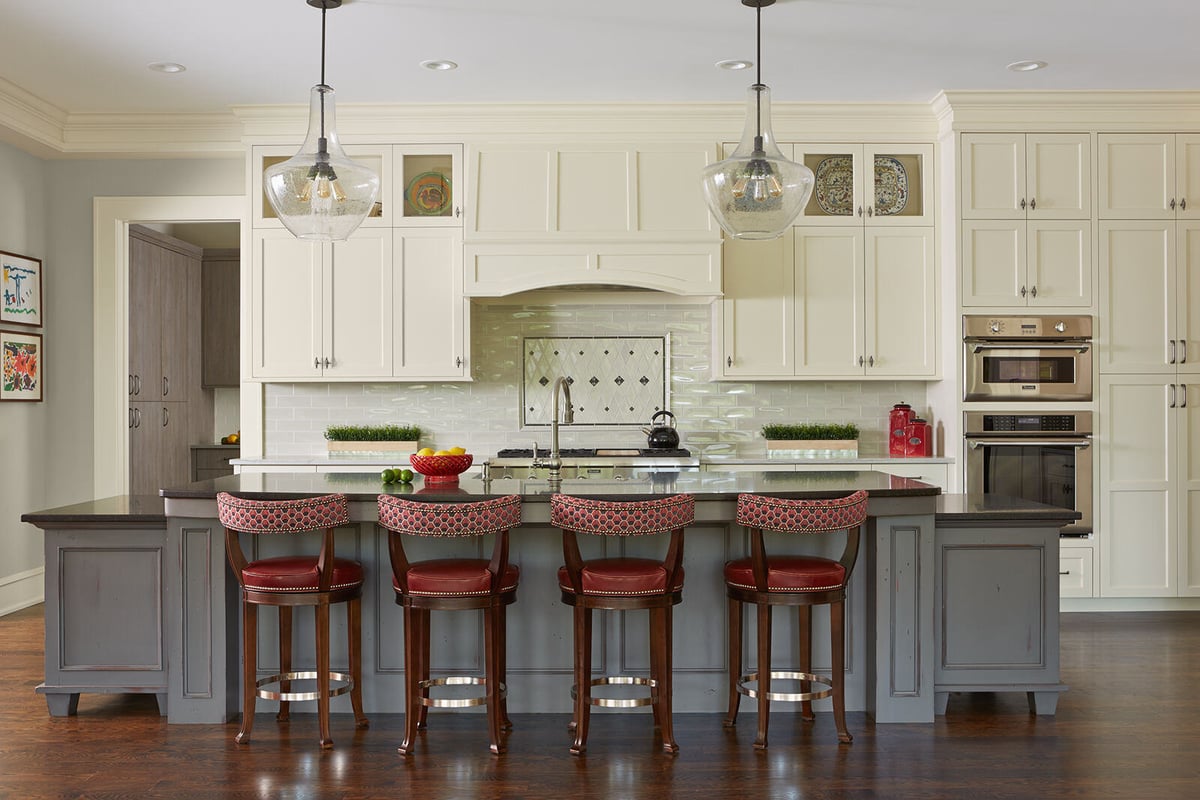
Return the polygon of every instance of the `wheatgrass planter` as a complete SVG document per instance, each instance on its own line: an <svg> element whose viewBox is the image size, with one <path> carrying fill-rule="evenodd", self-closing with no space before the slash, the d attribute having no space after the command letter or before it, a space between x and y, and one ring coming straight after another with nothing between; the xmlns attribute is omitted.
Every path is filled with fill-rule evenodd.
<svg viewBox="0 0 1200 800"><path fill-rule="evenodd" d="M813 439L809 440L767 440L767 450L769 455L800 457L849 457L854 458L858 456L858 440L826 440Z"/></svg>
<svg viewBox="0 0 1200 800"><path fill-rule="evenodd" d="M411 454L417 452L419 445L419 441L341 441L327 440L327 451L332 454L369 453L378 454Z"/></svg>

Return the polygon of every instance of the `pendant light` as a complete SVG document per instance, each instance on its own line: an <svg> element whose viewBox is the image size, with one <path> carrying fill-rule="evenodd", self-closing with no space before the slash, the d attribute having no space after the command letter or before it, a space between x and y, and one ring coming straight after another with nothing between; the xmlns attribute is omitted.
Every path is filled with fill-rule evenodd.
<svg viewBox="0 0 1200 800"><path fill-rule="evenodd" d="M729 158L710 165L702 171L702 183L708 207L726 233L734 239L773 239L783 234L808 202L814 185L814 174L807 166L786 159L775 142L770 123L770 90L761 81L761 8L775 4L775 0L741 0L742 4L756 9L757 45L756 61L757 73L756 83L749 88L746 121L740 142Z"/></svg>
<svg viewBox="0 0 1200 800"><path fill-rule="evenodd" d="M344 240L360 225L372 208L379 194L380 178L371 170L349 159L342 147L335 129L334 90L325 83L325 19L327 10L340 7L343 0L307 0L308 5L319 8L322 14L321 53L321 82L311 89L309 123L306 138L296 156L264 170L264 186L269 203L286 228L299 239L322 241Z"/></svg>

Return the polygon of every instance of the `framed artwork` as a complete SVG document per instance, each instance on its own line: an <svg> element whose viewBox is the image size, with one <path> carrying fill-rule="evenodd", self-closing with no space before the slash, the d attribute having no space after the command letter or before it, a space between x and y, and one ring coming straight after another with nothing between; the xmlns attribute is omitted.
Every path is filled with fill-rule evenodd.
<svg viewBox="0 0 1200 800"><path fill-rule="evenodd" d="M2 379L0 379L0 401L26 401L39 402L43 400L44 355L41 335L10 331L0 331L0 365L2 365Z"/></svg>
<svg viewBox="0 0 1200 800"><path fill-rule="evenodd" d="M43 326L42 260L0 251L0 323L39 327Z"/></svg>

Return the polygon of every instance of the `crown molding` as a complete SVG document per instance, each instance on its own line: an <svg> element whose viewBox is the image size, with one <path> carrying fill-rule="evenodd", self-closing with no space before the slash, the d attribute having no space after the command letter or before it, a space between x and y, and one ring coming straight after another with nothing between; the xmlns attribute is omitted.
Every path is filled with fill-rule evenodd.
<svg viewBox="0 0 1200 800"><path fill-rule="evenodd" d="M1071 131L1175 131L1200 129L1200 91L1151 90L1129 91L1079 91L1010 92L1006 91L944 91L934 98L931 109L940 127L956 131L970 130L1021 131L1033 129Z"/></svg>

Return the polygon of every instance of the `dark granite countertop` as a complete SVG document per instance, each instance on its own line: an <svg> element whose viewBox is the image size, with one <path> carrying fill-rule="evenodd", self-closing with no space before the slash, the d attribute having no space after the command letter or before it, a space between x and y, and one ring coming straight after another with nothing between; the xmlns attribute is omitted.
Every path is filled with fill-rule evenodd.
<svg viewBox="0 0 1200 800"><path fill-rule="evenodd" d="M73 523L85 524L89 527L129 526L148 527L166 527L165 502L163 497L152 495L122 495L78 503L42 511L22 514L21 521L43 528Z"/></svg>
<svg viewBox="0 0 1200 800"><path fill-rule="evenodd" d="M1024 499L1001 495L965 494L942 494L937 498L935 517L936 521L981 521L1034 520L1060 521L1064 525L1081 519L1082 515L1076 511Z"/></svg>
<svg viewBox="0 0 1200 800"><path fill-rule="evenodd" d="M411 485L383 485L375 474L351 473L266 473L229 476L162 490L163 497L173 499L211 499L220 491L264 499L282 498L338 492L347 495L352 502L373 502L378 494L405 495L436 501L464 501L517 494L529 502L547 502L554 492L610 499L630 499L688 492L703 500L735 500L738 493L755 492L784 497L833 497L865 488L874 497L914 497L938 495L939 488L916 480L869 471L808 472L702 472L656 473L647 477L627 480L593 479L566 479L554 490L545 479L498 479L485 482L477 478L462 478L458 483L426 485L420 475Z"/></svg>

